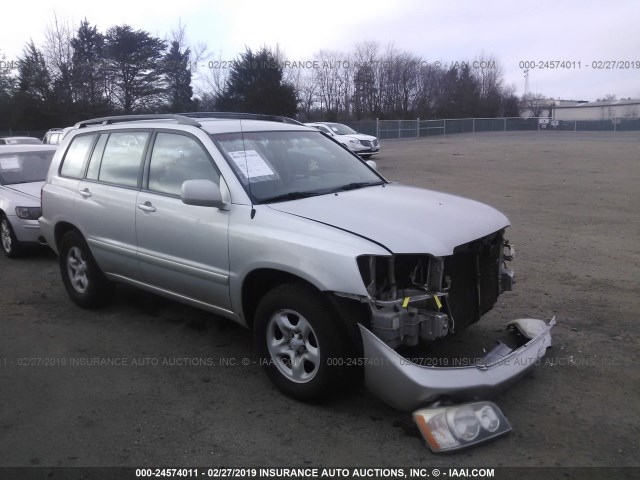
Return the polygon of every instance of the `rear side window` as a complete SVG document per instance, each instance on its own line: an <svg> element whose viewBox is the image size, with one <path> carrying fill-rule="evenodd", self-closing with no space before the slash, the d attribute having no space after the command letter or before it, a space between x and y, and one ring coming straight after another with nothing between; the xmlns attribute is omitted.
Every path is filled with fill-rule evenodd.
<svg viewBox="0 0 640 480"><path fill-rule="evenodd" d="M148 187L150 191L174 195L180 195L182 183L187 180L200 179L207 179L219 184L219 175L207 154L199 143L194 139L184 135L165 133L157 133L150 162Z"/></svg>
<svg viewBox="0 0 640 480"><path fill-rule="evenodd" d="M129 187L137 187L141 165L146 143L149 136L149 132L139 132L131 131L129 132L118 132L110 134L105 147L100 168L98 177L99 181Z"/></svg>
<svg viewBox="0 0 640 480"><path fill-rule="evenodd" d="M88 156L96 136L97 135L82 135L74 138L65 155L60 172L62 176L77 178L83 178L85 167Z"/></svg>

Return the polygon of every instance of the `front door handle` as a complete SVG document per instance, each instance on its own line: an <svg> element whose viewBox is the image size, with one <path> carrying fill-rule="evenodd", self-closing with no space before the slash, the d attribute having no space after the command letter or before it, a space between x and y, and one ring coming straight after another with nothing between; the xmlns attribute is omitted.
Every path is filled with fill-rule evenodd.
<svg viewBox="0 0 640 480"><path fill-rule="evenodd" d="M92 194L91 193L88 188L85 188L79 191L80 195L86 198L91 197Z"/></svg>
<svg viewBox="0 0 640 480"><path fill-rule="evenodd" d="M155 212L156 210L156 208L148 201L147 201L144 203L138 204L138 208L146 212Z"/></svg>

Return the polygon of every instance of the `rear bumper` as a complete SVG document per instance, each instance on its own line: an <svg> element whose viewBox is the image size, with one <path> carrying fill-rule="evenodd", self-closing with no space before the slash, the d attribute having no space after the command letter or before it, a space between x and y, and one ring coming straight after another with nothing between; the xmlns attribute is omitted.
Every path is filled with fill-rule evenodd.
<svg viewBox="0 0 640 480"><path fill-rule="evenodd" d="M555 323L555 318L546 325L542 321L536 335L520 347L514 350L501 343L485 355L481 361L474 365L459 367L439 367L421 366L411 362L397 353L365 327L359 324L363 343L365 362L365 383L374 394L393 407L402 411L412 411L443 398L455 401L465 401L490 398L509 387L534 366L551 345L551 329Z"/></svg>
<svg viewBox="0 0 640 480"><path fill-rule="evenodd" d="M47 219L41 216L38 221L40 229L41 234L51 249L57 254L58 254L57 246L55 244L53 232L53 226L51 222Z"/></svg>

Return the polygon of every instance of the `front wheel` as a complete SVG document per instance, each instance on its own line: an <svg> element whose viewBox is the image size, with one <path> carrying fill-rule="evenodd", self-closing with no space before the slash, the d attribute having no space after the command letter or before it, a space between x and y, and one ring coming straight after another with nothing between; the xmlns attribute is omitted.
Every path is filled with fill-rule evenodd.
<svg viewBox="0 0 640 480"><path fill-rule="evenodd" d="M71 299L78 305L84 308L94 308L104 303L110 296L112 289L112 285L104 276L92 255L84 238L77 231L70 231L63 236L60 246L59 265L64 285Z"/></svg>
<svg viewBox="0 0 640 480"><path fill-rule="evenodd" d="M322 297L320 293L302 284L290 283L276 287L265 295L259 303L255 317L254 336L261 363L274 385L291 397L308 402L318 402L336 394L348 384L354 352L353 344L345 328L334 311Z"/></svg>
<svg viewBox="0 0 640 480"><path fill-rule="evenodd" d="M21 252L21 246L16 237L10 222L4 213L0 213L0 243L4 254L9 258L16 258Z"/></svg>

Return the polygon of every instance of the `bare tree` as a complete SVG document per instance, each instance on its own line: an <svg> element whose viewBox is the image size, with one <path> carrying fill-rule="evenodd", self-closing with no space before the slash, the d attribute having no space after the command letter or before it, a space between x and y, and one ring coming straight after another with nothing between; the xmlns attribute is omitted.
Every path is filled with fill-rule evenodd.
<svg viewBox="0 0 640 480"><path fill-rule="evenodd" d="M522 110L529 116L536 117L540 117L544 111L551 108L549 100L543 95L539 93L531 93L522 97Z"/></svg>
<svg viewBox="0 0 640 480"><path fill-rule="evenodd" d="M224 91L228 78L231 66L223 57L221 52L218 52L217 58L213 58L209 55L206 61L207 73L202 75L200 85L196 87L196 91L197 95L200 99L200 108L204 111L215 110L215 104L216 100Z"/></svg>
<svg viewBox="0 0 640 480"><path fill-rule="evenodd" d="M316 56L319 68L314 69L314 81L317 87L318 100L321 108L329 118L335 120L340 113L344 113L349 114L349 107L352 84L350 77L350 65L343 60L347 57L341 52L321 50Z"/></svg>
<svg viewBox="0 0 640 480"><path fill-rule="evenodd" d="M479 86L480 100L481 104L479 110L482 116L491 117L499 115L502 105L502 99L508 96L503 84L503 70L501 65L495 56L491 55L486 55L484 52L475 57L472 63L472 72Z"/></svg>
<svg viewBox="0 0 640 480"><path fill-rule="evenodd" d="M192 76L196 84L201 82L205 76L206 68L200 68L208 66L206 62L212 56L208 49L208 45L204 42L191 43L187 35L187 25L182 23L180 18L177 25L171 29L169 36L165 40L169 46L177 41L179 51L183 52L189 50L189 62Z"/></svg>
<svg viewBox="0 0 640 480"><path fill-rule="evenodd" d="M47 26L44 34L45 38L43 49L43 54L48 72L51 78L54 96L57 100L56 103L64 110L63 114L68 115L73 107L73 103L76 99L74 94L72 73L73 69L73 53L72 40L74 37L74 29L67 20L59 20L56 14L54 13L53 21Z"/></svg>
<svg viewBox="0 0 640 480"><path fill-rule="evenodd" d="M298 108L302 116L306 120L311 120L312 112L318 107L317 100L318 85L314 77L313 70L307 70L297 69L289 78L290 83L294 86L297 93L298 103Z"/></svg>
<svg viewBox="0 0 640 480"><path fill-rule="evenodd" d="M354 57L354 108L358 117L373 115L380 111L380 93L377 87L378 81L378 72L377 65L379 62L379 45L375 42L364 42L356 45L356 49Z"/></svg>

